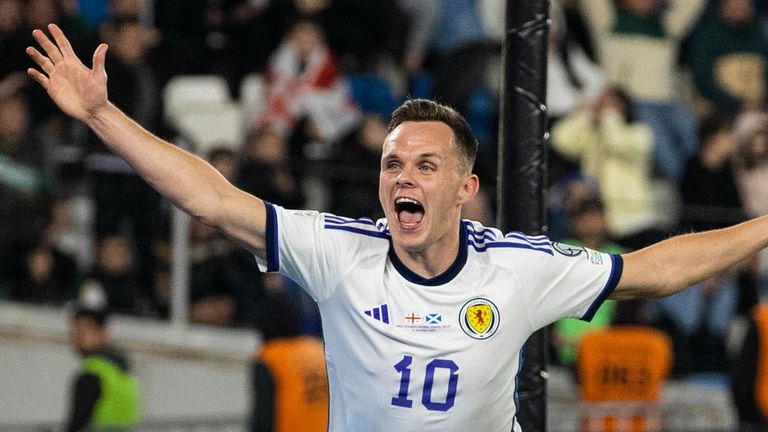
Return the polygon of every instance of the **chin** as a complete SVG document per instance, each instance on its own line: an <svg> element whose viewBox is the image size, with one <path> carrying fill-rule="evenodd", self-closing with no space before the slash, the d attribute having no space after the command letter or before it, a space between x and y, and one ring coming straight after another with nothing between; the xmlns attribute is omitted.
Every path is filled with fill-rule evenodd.
<svg viewBox="0 0 768 432"><path fill-rule="evenodd" d="M420 226L415 229L403 229L397 224L396 234L390 227L390 232L392 233L394 242L403 249L411 251L419 251L425 249L426 237L426 231L423 226Z"/></svg>

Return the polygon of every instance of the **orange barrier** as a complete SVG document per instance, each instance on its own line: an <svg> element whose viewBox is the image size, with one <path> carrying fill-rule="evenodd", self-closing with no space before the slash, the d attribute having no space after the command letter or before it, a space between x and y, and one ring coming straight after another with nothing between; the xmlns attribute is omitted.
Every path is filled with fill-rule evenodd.
<svg viewBox="0 0 768 432"><path fill-rule="evenodd" d="M580 431L585 432L652 432L661 430L661 415L659 403L661 390L672 365L672 343L669 337L661 331L644 327L614 327L585 334L580 344L577 362L580 391Z"/></svg>

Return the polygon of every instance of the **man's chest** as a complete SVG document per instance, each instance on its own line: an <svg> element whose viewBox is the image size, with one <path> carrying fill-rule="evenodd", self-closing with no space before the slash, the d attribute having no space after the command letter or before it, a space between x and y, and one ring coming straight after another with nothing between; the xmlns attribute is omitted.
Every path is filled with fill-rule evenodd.
<svg viewBox="0 0 768 432"><path fill-rule="evenodd" d="M383 271L374 276L372 272L353 272L345 280L335 299L321 306L324 311L323 321L349 335L363 336L373 343L406 349L410 346L418 346L438 352L448 350L460 351L464 350L485 351L492 355L498 341L507 351L511 344L521 343L527 338L530 328L524 301L517 281L487 270L463 274L449 283L433 286L410 283L394 272Z"/></svg>

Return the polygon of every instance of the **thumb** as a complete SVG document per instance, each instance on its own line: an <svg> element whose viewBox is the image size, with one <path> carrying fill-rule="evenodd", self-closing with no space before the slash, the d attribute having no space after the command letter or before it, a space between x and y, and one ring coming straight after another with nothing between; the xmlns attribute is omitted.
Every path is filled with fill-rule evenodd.
<svg viewBox="0 0 768 432"><path fill-rule="evenodd" d="M94 52L93 59L93 72L97 74L106 74L105 67L105 58L108 47L108 44L101 43Z"/></svg>

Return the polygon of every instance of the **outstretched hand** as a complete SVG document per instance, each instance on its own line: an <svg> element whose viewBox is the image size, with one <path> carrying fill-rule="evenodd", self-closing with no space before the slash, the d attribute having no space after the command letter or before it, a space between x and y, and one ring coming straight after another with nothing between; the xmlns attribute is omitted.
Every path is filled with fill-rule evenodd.
<svg viewBox="0 0 768 432"><path fill-rule="evenodd" d="M108 105L107 92L107 77L104 64L107 48L107 44L100 44L95 51L93 57L93 68L90 69L83 64L74 52L70 43L60 28L54 24L49 24L48 29L53 37L54 42L42 31L38 29L33 31L33 37L44 51L45 55L33 47L28 47L25 52L33 59L40 69L31 68L27 70L28 74L44 88L52 99L62 111L76 119L85 122L100 109Z"/></svg>

